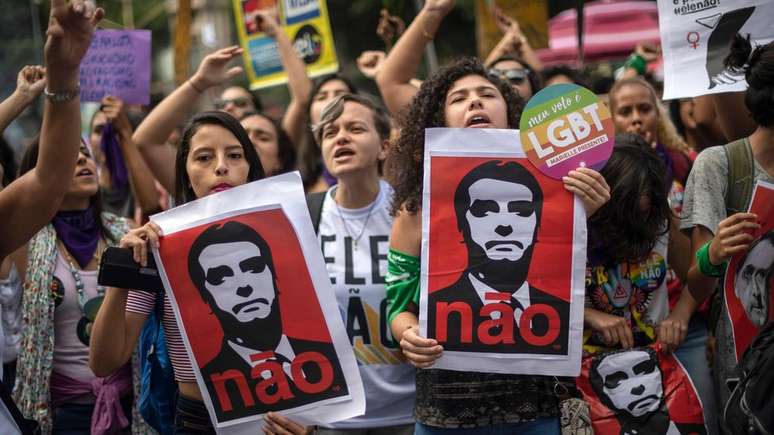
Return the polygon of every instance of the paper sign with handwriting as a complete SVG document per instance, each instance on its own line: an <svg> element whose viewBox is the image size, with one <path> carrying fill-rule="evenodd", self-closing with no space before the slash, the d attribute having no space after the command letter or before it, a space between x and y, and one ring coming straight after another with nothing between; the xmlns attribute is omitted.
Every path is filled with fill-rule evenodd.
<svg viewBox="0 0 774 435"><path fill-rule="evenodd" d="M104 96L111 95L121 98L125 103L149 105L150 97L150 82L151 30L98 30L94 34L90 47L82 61L80 67L81 101L100 102Z"/></svg>
<svg viewBox="0 0 774 435"><path fill-rule="evenodd" d="M559 84L541 90L529 101L522 114L520 123L521 141L528 158L541 172L555 179L560 179L572 170L582 167L588 167L598 170L602 168L612 153L614 142L614 126L609 109L596 95L587 89L573 84Z"/></svg>

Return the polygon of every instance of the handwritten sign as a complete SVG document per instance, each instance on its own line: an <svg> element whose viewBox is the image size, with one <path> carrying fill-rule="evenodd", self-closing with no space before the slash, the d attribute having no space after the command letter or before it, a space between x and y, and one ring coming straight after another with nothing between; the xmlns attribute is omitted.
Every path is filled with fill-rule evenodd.
<svg viewBox="0 0 774 435"><path fill-rule="evenodd" d="M532 164L549 177L560 179L570 171L580 167L589 167L595 169L601 169L612 153L614 142L614 125L608 108L597 96L587 89L573 84L559 84L541 90L529 101L522 115L520 123L521 139L526 154Z"/></svg>
<svg viewBox="0 0 774 435"><path fill-rule="evenodd" d="M81 63L80 72L81 100L99 102L105 95L112 95L120 98L127 103L142 104L149 104L150 96L150 78L151 30L99 30L95 33L90 47Z"/></svg>

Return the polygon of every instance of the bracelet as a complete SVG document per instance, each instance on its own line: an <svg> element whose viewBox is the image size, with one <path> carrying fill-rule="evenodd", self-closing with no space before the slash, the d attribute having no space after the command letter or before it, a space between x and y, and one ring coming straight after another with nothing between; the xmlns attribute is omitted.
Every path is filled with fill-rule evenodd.
<svg viewBox="0 0 774 435"><path fill-rule="evenodd" d="M46 98L50 101L54 103L59 103L66 102L80 96L80 91L81 89L79 84L76 84L75 88L69 90L53 92L49 91L48 88L44 88L44 94Z"/></svg>
<svg viewBox="0 0 774 435"><path fill-rule="evenodd" d="M723 262L719 265L713 265L709 257L709 248L712 240L710 240L697 250L696 255L698 269L701 274L708 277L721 277L725 274L727 263Z"/></svg>
<svg viewBox="0 0 774 435"><path fill-rule="evenodd" d="M191 87L200 94L201 94L205 91L200 89L193 83L193 82L190 78L188 81L188 82Z"/></svg>

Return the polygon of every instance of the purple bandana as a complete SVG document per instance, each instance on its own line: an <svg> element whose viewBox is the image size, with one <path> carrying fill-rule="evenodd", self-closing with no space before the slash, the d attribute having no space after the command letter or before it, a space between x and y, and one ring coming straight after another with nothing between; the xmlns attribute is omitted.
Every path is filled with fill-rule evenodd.
<svg viewBox="0 0 774 435"><path fill-rule="evenodd" d="M79 264L81 268L85 268L91 260L97 248L100 236L100 229L94 207L90 206L84 210L60 211L56 214L52 221L58 237L63 243L69 252Z"/></svg>

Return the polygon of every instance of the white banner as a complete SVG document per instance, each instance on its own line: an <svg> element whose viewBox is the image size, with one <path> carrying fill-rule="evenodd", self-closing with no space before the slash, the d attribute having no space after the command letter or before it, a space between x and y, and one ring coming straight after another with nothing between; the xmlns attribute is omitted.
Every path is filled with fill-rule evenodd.
<svg viewBox="0 0 774 435"><path fill-rule="evenodd" d="M423 190L420 313L420 330L423 336L436 339L445 349L433 368L476 372L576 376L580 373L586 253L586 219L581 201L565 189L562 182L546 176L531 164L523 151L518 130L436 128L426 130Z"/></svg>
<svg viewBox="0 0 774 435"><path fill-rule="evenodd" d="M743 75L728 70L724 64L733 36L740 32L744 37L749 34L754 44L762 45L774 39L774 0L658 0L661 39L664 62L664 99L684 98L725 92L744 91L747 86Z"/></svg>
<svg viewBox="0 0 774 435"><path fill-rule="evenodd" d="M326 424L360 415L365 411L364 392L356 361L341 318L315 233L312 227L299 174L294 172L250 183L185 204L151 217L162 229L163 236L154 255L202 395L211 419L219 434L254 434L259 432L262 416L269 411L280 412L303 424Z"/></svg>

